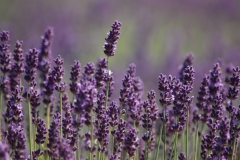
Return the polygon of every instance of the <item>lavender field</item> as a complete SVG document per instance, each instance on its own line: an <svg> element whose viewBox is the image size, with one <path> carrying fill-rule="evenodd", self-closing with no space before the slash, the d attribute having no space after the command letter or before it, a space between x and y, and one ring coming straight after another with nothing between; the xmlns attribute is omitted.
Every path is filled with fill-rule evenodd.
<svg viewBox="0 0 240 160"><path fill-rule="evenodd" d="M240 109L239 98L240 76L239 60L240 56L240 32L237 31L240 26L239 1L195 1L185 0L180 3L165 0L159 1L154 0L146 1L116 2L105 0L99 2L91 0L78 2L74 0L69 1L59 0L59 6L52 0L33 3L22 3L25 1L6 2L0 2L0 116L0 160L134 160L240 160L239 132L240 128Z"/></svg>

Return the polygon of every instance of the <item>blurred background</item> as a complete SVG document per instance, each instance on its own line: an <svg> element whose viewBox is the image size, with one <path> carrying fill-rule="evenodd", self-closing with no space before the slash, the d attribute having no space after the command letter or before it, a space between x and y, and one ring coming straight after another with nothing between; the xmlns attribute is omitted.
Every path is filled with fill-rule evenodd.
<svg viewBox="0 0 240 160"><path fill-rule="evenodd" d="M32 47L40 48L41 37L48 26L53 26L55 35L52 48L53 58L60 54L65 59L66 78L69 79L69 70L75 59L80 60L83 67L89 61L96 62L99 57L104 57L103 49L104 39L111 27L111 24L116 20L122 22L121 34L119 39L115 56L110 59L110 67L113 72L115 78L116 86L115 94L118 94L122 79L130 62L137 64L137 75L141 77L144 82L146 91L152 89L157 91L158 77L160 73L177 76L179 67L185 58L187 54L191 52L195 54L194 66L196 70L196 81L195 85L198 87L205 73L206 75L216 61L221 60L225 66L232 62L235 65L240 65L240 0L181 0L181 2L176 0L78 0L37 0L33 1L25 0L16 0L6 1L2 0L0 3L0 30L6 30L10 31L12 50L16 40L24 40L24 47L25 52Z"/></svg>

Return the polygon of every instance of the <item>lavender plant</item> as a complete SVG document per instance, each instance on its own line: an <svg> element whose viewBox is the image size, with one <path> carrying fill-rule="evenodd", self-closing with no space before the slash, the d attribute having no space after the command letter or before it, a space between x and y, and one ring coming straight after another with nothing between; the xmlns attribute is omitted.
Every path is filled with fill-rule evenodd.
<svg viewBox="0 0 240 160"><path fill-rule="evenodd" d="M158 88L149 91L144 99L143 81L137 75L135 64L130 64L122 81L119 97L113 97L114 87L114 77L109 65L110 57L114 58L116 47L120 34L121 22L115 21L112 25L104 44L105 58L100 58L96 63L88 62L82 69L80 61L76 60L71 67L69 84L65 79L64 60L59 54L52 62L51 50L53 34L53 28L49 27L42 38L40 49L31 49L25 54L22 48L24 43L18 40L15 45L13 58L10 49L10 37L8 31L2 31L0 35L1 42L0 47L0 65L1 69L0 88L0 127L0 159L7 160L81 160L85 159L92 160L172 160L216 160L239 159L240 153L239 139L240 125L239 89L240 85L240 68L233 66L227 68L227 73L224 82L223 65L219 62L215 63L209 73L204 76L199 88L194 88L195 72L193 61L193 54L189 54L182 64L179 73L179 78L171 75L167 76L161 73L158 78ZM192 97L195 89L198 93L196 100ZM159 100L156 95L158 89L159 95Z"/></svg>

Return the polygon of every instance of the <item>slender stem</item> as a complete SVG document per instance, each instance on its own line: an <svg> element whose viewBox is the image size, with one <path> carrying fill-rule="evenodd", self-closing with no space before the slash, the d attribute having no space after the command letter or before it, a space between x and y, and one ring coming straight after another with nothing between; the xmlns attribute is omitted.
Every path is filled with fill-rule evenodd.
<svg viewBox="0 0 240 160"><path fill-rule="evenodd" d="M35 143L36 135L36 127L34 123L33 126L33 150L36 150L37 148L37 144ZM36 120L36 117L35 118Z"/></svg>
<svg viewBox="0 0 240 160"><path fill-rule="evenodd" d="M94 122L93 118L94 114L93 116L93 111L91 111L91 145L92 149L94 144L93 143L94 138L93 140L94 134L94 127L93 120ZM93 154L94 153L90 152L90 160L94 159L93 158Z"/></svg>
<svg viewBox="0 0 240 160"><path fill-rule="evenodd" d="M50 105L48 103L46 107L47 109L46 121L47 129L51 128L50 127Z"/></svg>
<svg viewBox="0 0 240 160"><path fill-rule="evenodd" d="M238 147L238 144L236 149L238 149L238 157L240 157L240 150L239 152L240 147Z"/></svg>
<svg viewBox="0 0 240 160"><path fill-rule="evenodd" d="M186 135L185 136L186 140L185 138L186 142L186 160L189 160L188 157L189 159L188 154L188 141L189 137L188 139L189 131L189 106L187 106L187 114L186 127Z"/></svg>
<svg viewBox="0 0 240 160"><path fill-rule="evenodd" d="M28 112L29 126L29 141L30 155L30 160L32 160L32 150L33 152L32 148L33 150L32 145L32 139L33 141L32 132L32 123L31 112L31 108L30 101L29 98L27 104L28 102Z"/></svg>
<svg viewBox="0 0 240 160"><path fill-rule="evenodd" d="M107 81L106 92L105 106L105 110L107 107L108 101L109 87L110 83L109 85L109 81ZM108 75L107 75L109 79L110 74L109 76L109 64L108 60L109 62L109 58L107 55L107 71Z"/></svg>
<svg viewBox="0 0 240 160"><path fill-rule="evenodd" d="M61 114L60 121L60 136L61 138L63 134L62 130L63 126L62 125L62 119L63 115L62 111L63 113L62 108L62 92L60 92L60 116Z"/></svg>
<svg viewBox="0 0 240 160"><path fill-rule="evenodd" d="M112 154L114 154L114 137L111 133L111 146L109 147L112 147ZM114 129L114 127L111 127L111 131L115 130Z"/></svg>
<svg viewBox="0 0 240 160"><path fill-rule="evenodd" d="M137 159L139 159L138 155L139 157L139 147L137 147L136 152L137 153L133 156ZM136 121L134 120L133 124L134 122L134 129L138 130L138 127L136 125ZM138 138L138 133L137 136Z"/></svg>
<svg viewBox="0 0 240 160"><path fill-rule="evenodd" d="M0 142L2 139L2 116L3 118L2 113L3 109L4 110L3 106L2 102L3 103L2 101L3 97L3 93L1 89L0 92ZM2 84L4 82L5 76L5 72L2 77Z"/></svg>
<svg viewBox="0 0 240 160"><path fill-rule="evenodd" d="M80 160L81 158L81 141L82 143L81 134L82 130L81 129L78 133L77 140L78 138L78 144L77 148L78 158L77 160Z"/></svg>
<svg viewBox="0 0 240 160"><path fill-rule="evenodd" d="M157 141L157 148L156 152L155 159L158 160L159 151L160 145L161 137L163 126L161 126L160 130Z"/></svg>
<svg viewBox="0 0 240 160"><path fill-rule="evenodd" d="M0 142L2 139L2 112L3 108L2 101L2 90L0 90Z"/></svg>
<svg viewBox="0 0 240 160"><path fill-rule="evenodd" d="M177 146L178 140L178 132L176 132L175 135L175 149L174 156L175 158L173 159L177 160L178 156L177 158L178 154Z"/></svg>
<svg viewBox="0 0 240 160"><path fill-rule="evenodd" d="M164 160L166 159L166 121L165 123L166 115L166 111L164 106L163 110L164 122L163 121L164 127L164 143L163 141L164 145Z"/></svg>
<svg viewBox="0 0 240 160"><path fill-rule="evenodd" d="M46 117L46 122L47 132L49 130L50 126L50 106L48 103L46 106L47 110ZM48 138L49 134L46 135L45 147L47 147L49 136ZM49 158L48 156L46 157L44 158L46 158L50 159Z"/></svg>
<svg viewBox="0 0 240 160"><path fill-rule="evenodd" d="M149 150L148 152L149 148L150 143L149 140L145 143L147 144L146 151L146 158L144 159L148 160L149 156ZM151 139L151 129L149 132L149 136L150 138L148 139Z"/></svg>
<svg viewBox="0 0 240 160"><path fill-rule="evenodd" d="M100 160L100 151L98 149L97 154L97 160ZM98 146L100 146L99 142L98 141Z"/></svg>
<svg viewBox="0 0 240 160"><path fill-rule="evenodd" d="M235 155L236 145L236 141L237 137L235 135L234 140L233 144L234 142L233 147L233 148L231 160L235 160Z"/></svg>
<svg viewBox="0 0 240 160"><path fill-rule="evenodd" d="M78 136L77 141L77 156L76 160L80 160L81 152L81 148L80 150L81 144L80 146L81 140L80 141Z"/></svg>
<svg viewBox="0 0 240 160"><path fill-rule="evenodd" d="M205 125L206 124L202 122L201 125L201 129L200 133L203 133ZM200 151L199 149L197 154L199 155L196 157L200 158ZM199 140L201 143L201 138L202 138L200 135Z"/></svg>
<svg viewBox="0 0 240 160"><path fill-rule="evenodd" d="M197 125L196 128L195 137L196 135L195 144L195 149L194 156L194 160L197 160L198 146L198 123L195 125Z"/></svg>

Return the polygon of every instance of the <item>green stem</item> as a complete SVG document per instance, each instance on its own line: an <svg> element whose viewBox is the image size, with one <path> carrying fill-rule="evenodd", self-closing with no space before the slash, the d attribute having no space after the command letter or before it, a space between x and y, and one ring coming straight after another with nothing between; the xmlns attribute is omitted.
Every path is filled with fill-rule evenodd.
<svg viewBox="0 0 240 160"><path fill-rule="evenodd" d="M50 127L50 106L48 103L46 106L47 110L46 117L46 123L47 131ZM47 134L46 137L45 143L45 147L47 147L49 136L48 138L49 134ZM46 154L43 154L46 156L45 159L48 158L49 159L48 155L47 157Z"/></svg>
<svg viewBox="0 0 240 160"><path fill-rule="evenodd" d="M159 151L160 145L161 137L163 126L161 126L159 134L157 140L157 148L156 152L155 159L158 160Z"/></svg>
<svg viewBox="0 0 240 160"><path fill-rule="evenodd" d="M111 133L111 143L110 147L112 147L112 154L114 154L114 137ZM115 130L114 129L114 127L111 127L111 131Z"/></svg>
<svg viewBox="0 0 240 160"><path fill-rule="evenodd" d="M36 127L34 123L33 126L33 150L34 152L37 148L37 144L35 143L36 135Z"/></svg>
<svg viewBox="0 0 240 160"><path fill-rule="evenodd" d="M236 144L236 139L237 139L235 135L234 140L233 148L231 160L235 160L235 156Z"/></svg>
<svg viewBox="0 0 240 160"><path fill-rule="evenodd" d="M62 108L62 92L60 92L60 116L61 114L60 121L60 136L61 138L63 134L62 129L63 128L62 125L62 120L63 118L62 119L63 115L62 111L63 113Z"/></svg>
<svg viewBox="0 0 240 160"><path fill-rule="evenodd" d="M175 148L174 146L175 150L174 148L175 152L174 150L174 156L175 158L173 159L177 160L178 156L177 158L178 154L177 146L178 140L178 132L176 132L175 135Z"/></svg>
<svg viewBox="0 0 240 160"><path fill-rule="evenodd" d="M163 121L164 127L164 143L163 141L164 145L164 160L166 159L166 121L165 123L166 115L166 111L164 106L163 110L164 122Z"/></svg>
<svg viewBox="0 0 240 160"><path fill-rule="evenodd" d="M46 112L46 118L45 116L46 120L46 122L47 132L50 127L50 106L48 103L46 106L47 111ZM46 139L44 145L46 149L47 147L48 142L49 136L48 138L49 134L46 134ZM45 152L44 155L44 159L49 160L50 158L47 152Z"/></svg>
<svg viewBox="0 0 240 160"><path fill-rule="evenodd" d="M139 157L139 147L137 147L136 152L137 153L133 156L137 159L139 159L138 155ZM133 124L134 122L134 129L138 130L138 127L136 125L136 121L134 120ZM138 133L136 136L138 137Z"/></svg>
<svg viewBox="0 0 240 160"><path fill-rule="evenodd" d="M91 146L93 149L93 142L94 130L93 120L94 122L93 117L94 116L92 110L91 112ZM93 154L94 153L90 152L90 160L94 159L93 158Z"/></svg>
<svg viewBox="0 0 240 160"><path fill-rule="evenodd" d="M194 160L197 160L198 146L198 123L195 125L197 125L196 128L195 137L196 135L195 144L195 149L194 156Z"/></svg>
<svg viewBox="0 0 240 160"><path fill-rule="evenodd" d="M240 149L239 151L240 147L237 147L238 151L238 157L240 157ZM238 145L237 144L237 146L238 146Z"/></svg>
<svg viewBox="0 0 240 160"><path fill-rule="evenodd" d="M97 160L100 160L100 151L97 151ZM100 146L99 142L98 141L98 146Z"/></svg>
<svg viewBox="0 0 240 160"><path fill-rule="evenodd" d="M77 156L76 160L80 160L81 152L81 148L80 150L81 144L80 146L81 141L78 136L77 143Z"/></svg>
<svg viewBox="0 0 240 160"><path fill-rule="evenodd" d="M78 142L79 141L77 150L78 152L78 157L79 159L78 160L82 159L81 158L81 146L82 138L81 140L82 130L80 130L78 134L79 134L77 138L78 138Z"/></svg>
<svg viewBox="0 0 240 160"><path fill-rule="evenodd" d="M50 127L50 105L48 103L46 107L47 109L46 121L47 129L51 128Z"/></svg>
<svg viewBox="0 0 240 160"><path fill-rule="evenodd" d="M28 102L28 112L29 126L29 141L30 155L30 160L32 160L32 150L33 152L32 148L33 150L32 145L32 139L33 141L32 132L32 123L31 112L31 108L30 101L29 98L27 104Z"/></svg>
<svg viewBox="0 0 240 160"><path fill-rule="evenodd" d="M2 112L3 108L2 105L3 107L2 102L2 90L0 90L0 142L2 139L2 132L1 134L2 128L1 130L2 126Z"/></svg>
<svg viewBox="0 0 240 160"><path fill-rule="evenodd" d="M185 139L186 137L185 141L186 139L186 149L185 147L186 151L186 160L189 160L188 157L189 159L188 154L188 140L189 136L188 138L189 132L189 106L187 106L187 114L186 127L186 134Z"/></svg>
<svg viewBox="0 0 240 160"><path fill-rule="evenodd" d="M149 156L149 153L148 155L149 151L148 152L149 148L149 143L150 145L149 140L146 142L147 147L146 145L145 155L146 154L145 160L148 160ZM149 131L149 136L150 138L149 139L151 139L151 131Z"/></svg>
<svg viewBox="0 0 240 160"><path fill-rule="evenodd" d="M108 99L109 89L109 85L110 85L108 80L106 88L106 94L105 105L105 109L107 109ZM108 60L109 62L109 57L107 57L107 67L108 79L109 77L109 63Z"/></svg>

